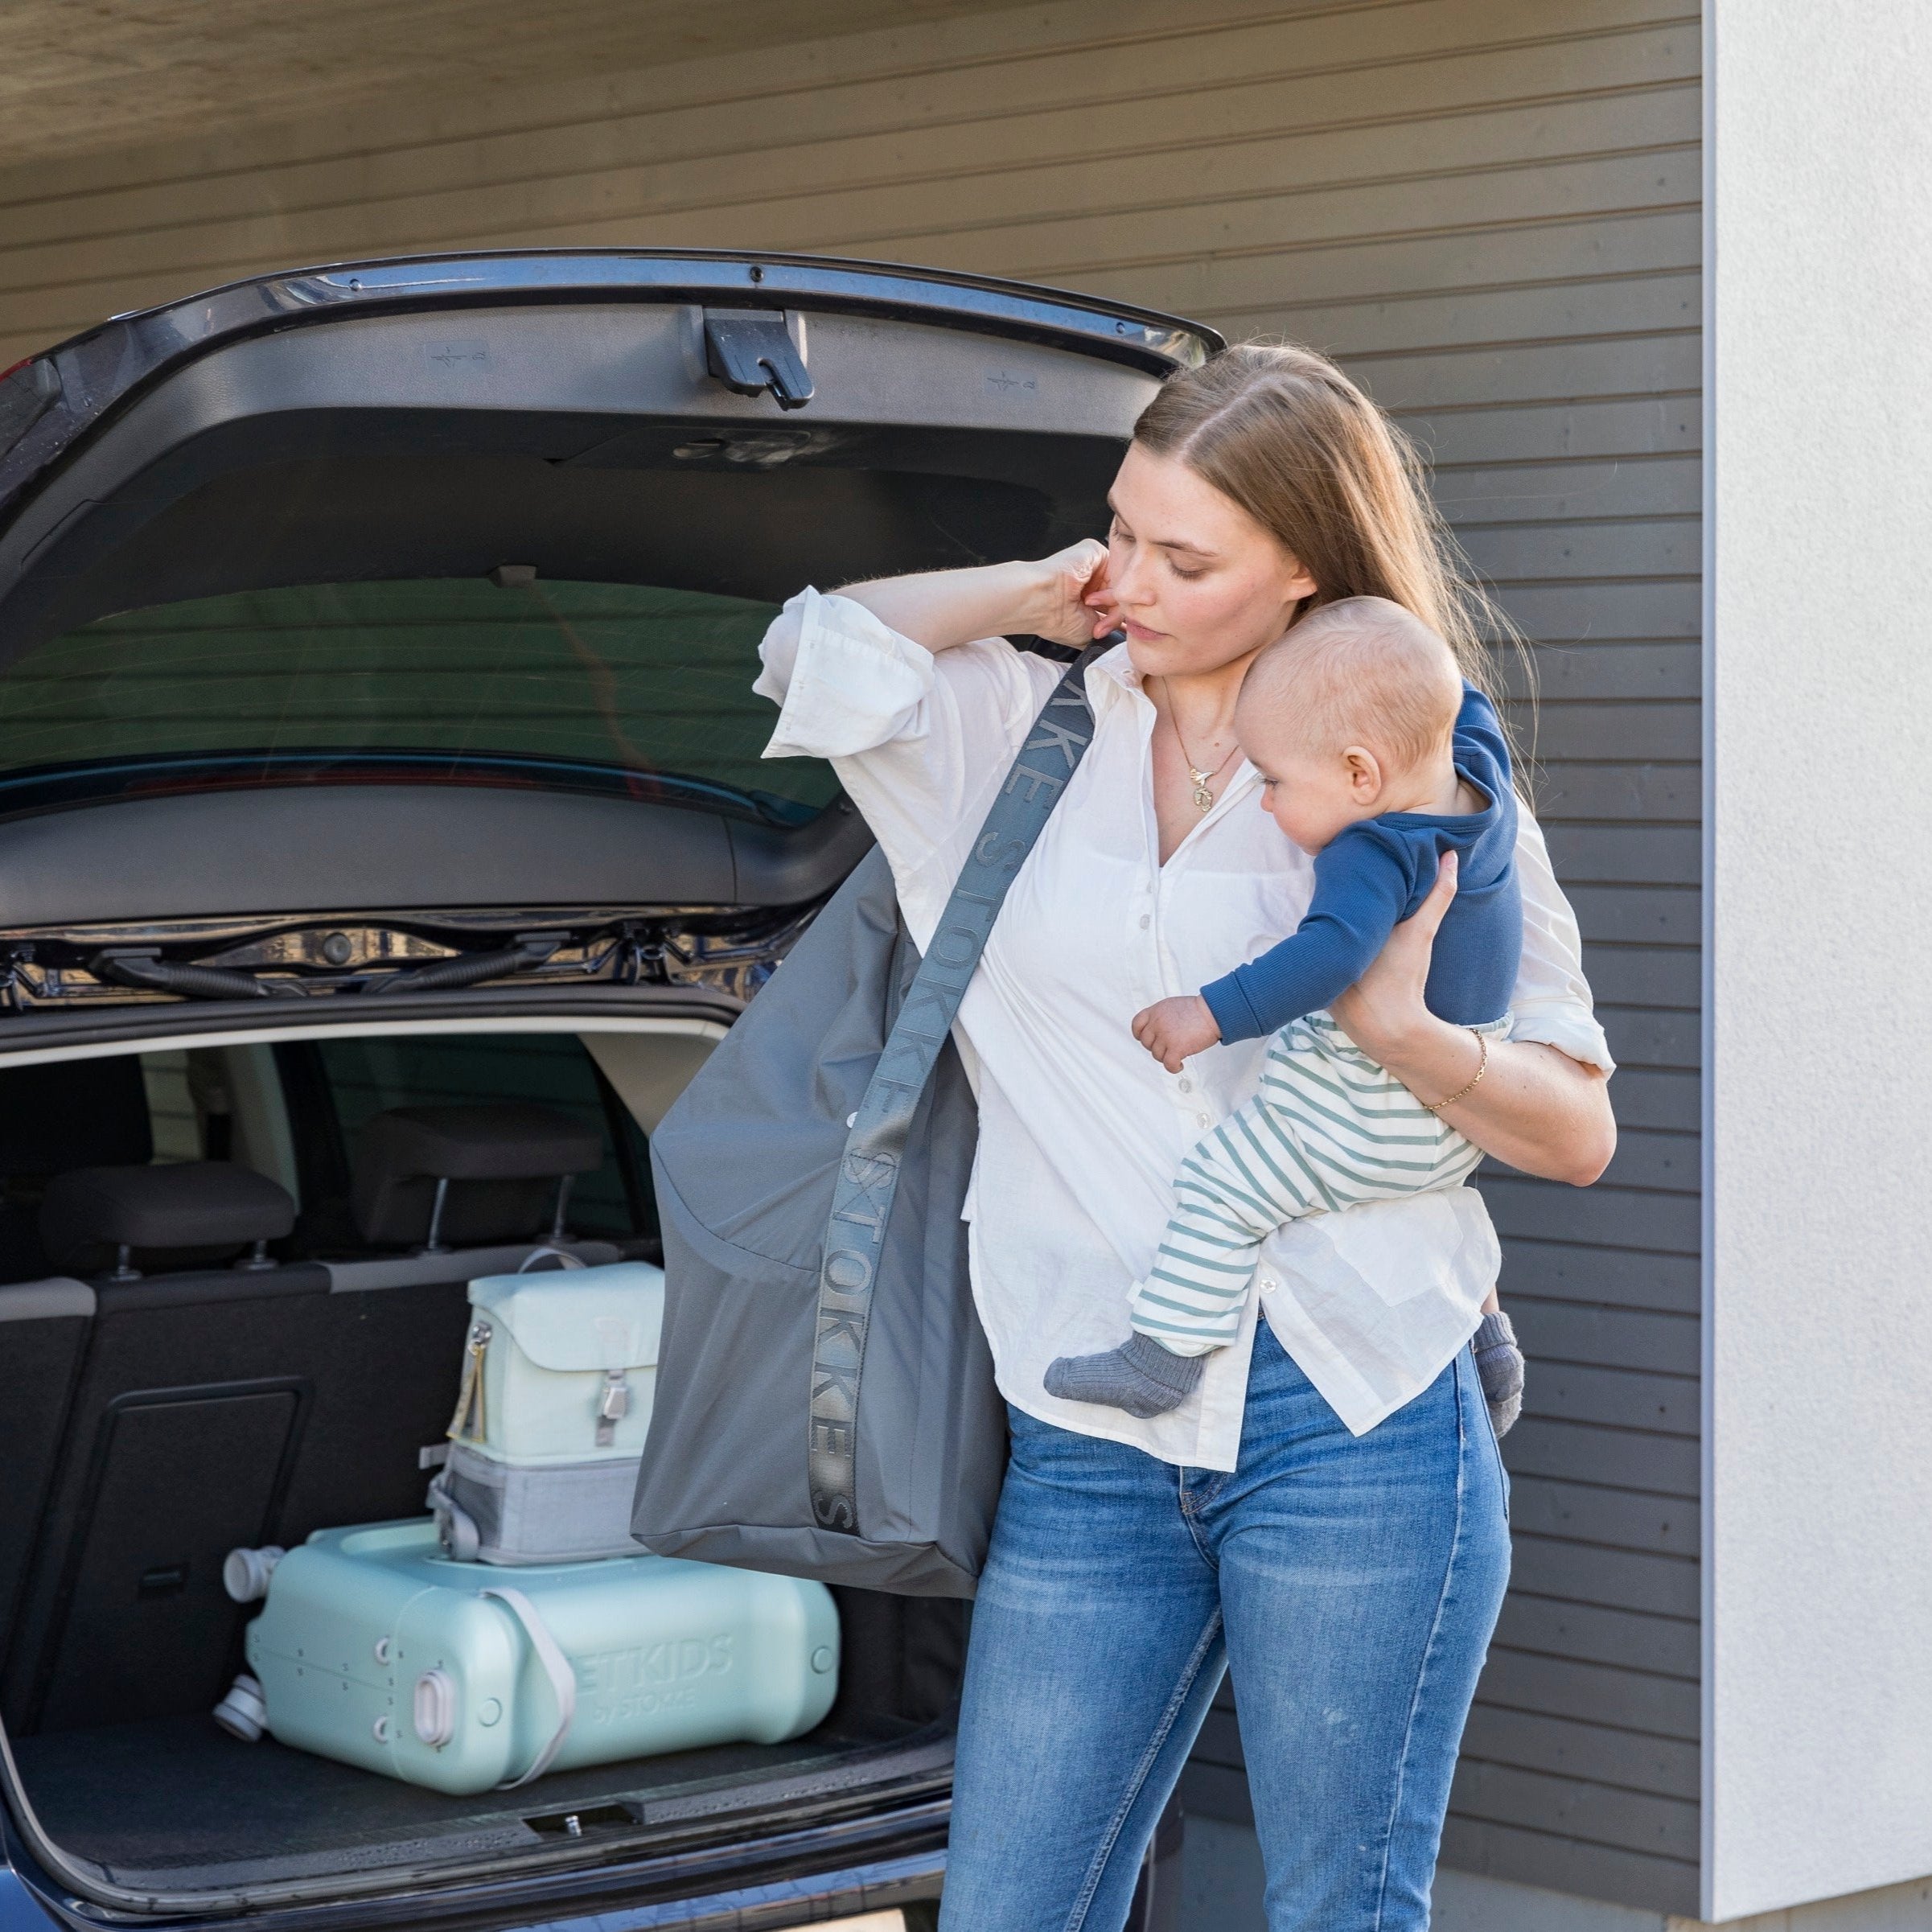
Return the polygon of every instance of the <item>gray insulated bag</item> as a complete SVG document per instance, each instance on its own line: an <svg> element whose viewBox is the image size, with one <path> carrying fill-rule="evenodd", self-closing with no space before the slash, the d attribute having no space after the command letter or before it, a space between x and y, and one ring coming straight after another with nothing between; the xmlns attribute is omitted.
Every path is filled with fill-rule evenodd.
<svg viewBox="0 0 1932 1932"><path fill-rule="evenodd" d="M1091 650L1071 667L1042 710L988 815L923 960L905 931L885 855L875 848L833 897L661 1122L651 1147L664 1246L666 1297L655 1398L631 1524L637 1540L656 1552L908 1595L970 1597L983 1563L1007 1453L1005 1416L970 1291L963 1206L977 1141L976 1109L949 1029L1006 892L1091 738L1092 717L1083 684Z"/></svg>

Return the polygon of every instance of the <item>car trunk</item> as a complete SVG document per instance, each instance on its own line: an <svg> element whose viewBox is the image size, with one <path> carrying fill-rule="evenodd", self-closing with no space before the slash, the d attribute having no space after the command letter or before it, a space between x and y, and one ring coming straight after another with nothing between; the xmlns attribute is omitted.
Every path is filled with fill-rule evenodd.
<svg viewBox="0 0 1932 1932"><path fill-rule="evenodd" d="M543 1189L471 1182L447 1253L372 1227L356 1192L371 1121L398 1108L536 1102L596 1126L606 1157L569 1195L568 1244L588 1261L657 1256L647 1141L667 1106L869 841L828 767L758 757L772 713L750 693L759 635L800 585L1045 550L1097 528L1119 445L1161 372L1204 344L1165 319L997 285L797 261L630 256L377 265L257 282L84 337L0 386L0 1610L8 1798L35 1854L75 1892L130 1910L215 1909L499 1876L908 1806L944 1790L968 1607L841 1589L839 1690L825 1720L792 1742L685 1751L543 1776L520 1789L454 1798L215 1726L209 1712L239 1666L245 1613L219 1587L225 1551L421 1511L421 1448L439 1439L457 1396L471 1276L515 1266L554 1218ZM151 1253L125 1280L50 1248L40 1200L72 1169L217 1161L268 1174L296 1198L296 1226L253 1273L221 1254Z"/></svg>

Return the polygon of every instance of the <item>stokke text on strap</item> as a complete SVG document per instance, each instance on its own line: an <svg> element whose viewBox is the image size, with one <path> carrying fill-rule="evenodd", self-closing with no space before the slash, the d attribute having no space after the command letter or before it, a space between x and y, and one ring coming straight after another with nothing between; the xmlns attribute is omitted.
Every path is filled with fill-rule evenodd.
<svg viewBox="0 0 1932 1932"><path fill-rule="evenodd" d="M814 1519L822 1529L859 1534L855 1481L858 1404L873 1293L911 1124L1007 891L1090 743L1095 722L1085 687L1086 668L1110 638L1083 652L1065 674L1038 717L984 821L854 1114L837 1174L822 1262L816 1321L808 1449L808 1478Z"/></svg>

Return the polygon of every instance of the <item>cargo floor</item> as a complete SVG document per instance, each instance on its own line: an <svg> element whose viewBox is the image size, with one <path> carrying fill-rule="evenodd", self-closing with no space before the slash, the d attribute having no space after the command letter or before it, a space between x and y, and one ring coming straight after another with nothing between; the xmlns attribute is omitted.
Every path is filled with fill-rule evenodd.
<svg viewBox="0 0 1932 1932"><path fill-rule="evenodd" d="M27 1792L49 1835L65 1849L101 1865L119 1883L149 1872L185 1885L191 1868L240 1884L529 1848L541 1844L573 1807L626 1802L647 1825L713 1808L702 1796L746 1783L813 1778L913 1735L920 1727L882 1720L859 1737L827 1728L791 1744L724 1746L554 1774L519 1790L458 1798L429 1791L264 1741L253 1746L234 1741L205 1717L179 1717L121 1726L92 1727L18 1739L14 1746Z"/></svg>

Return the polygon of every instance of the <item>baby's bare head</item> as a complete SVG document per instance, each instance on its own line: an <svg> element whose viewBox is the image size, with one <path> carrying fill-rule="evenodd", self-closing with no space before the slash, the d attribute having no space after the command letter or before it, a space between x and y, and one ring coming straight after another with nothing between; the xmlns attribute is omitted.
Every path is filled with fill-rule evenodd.
<svg viewBox="0 0 1932 1932"><path fill-rule="evenodd" d="M1387 777L1411 773L1448 756L1464 690L1454 656L1444 639L1412 613L1387 598L1363 596L1342 600L1316 610L1260 654L1248 670L1240 693L1237 721L1243 743L1251 750L1274 746L1317 758L1337 757L1353 745L1371 750Z"/></svg>

